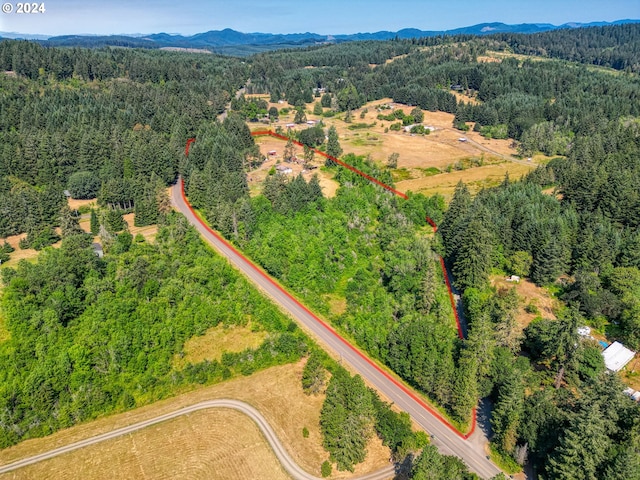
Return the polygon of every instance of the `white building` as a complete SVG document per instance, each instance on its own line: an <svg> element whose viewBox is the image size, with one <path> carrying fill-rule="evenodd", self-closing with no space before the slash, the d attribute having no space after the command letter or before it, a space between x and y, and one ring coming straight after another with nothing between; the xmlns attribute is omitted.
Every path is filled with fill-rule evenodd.
<svg viewBox="0 0 640 480"><path fill-rule="evenodd" d="M634 358L635 354L636 353L628 349L618 341L614 342L602 352L604 359L606 368L611 371L616 372L620 370Z"/></svg>
<svg viewBox="0 0 640 480"><path fill-rule="evenodd" d="M276 166L276 171L281 174L288 175L286 174L290 174L293 172L292 168L281 164L280 164Z"/></svg>

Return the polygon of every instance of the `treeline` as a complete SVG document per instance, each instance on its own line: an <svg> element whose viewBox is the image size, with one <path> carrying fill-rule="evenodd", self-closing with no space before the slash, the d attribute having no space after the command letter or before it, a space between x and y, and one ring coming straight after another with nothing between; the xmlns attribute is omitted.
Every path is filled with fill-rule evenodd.
<svg viewBox="0 0 640 480"><path fill-rule="evenodd" d="M519 183L506 179L499 187L482 191L472 198L463 183L459 184L439 230L446 255L463 293L470 327L469 342L482 345L477 365L480 396L489 396L496 403L492 414L493 444L497 451L521 465L530 462L546 479L587 478L639 478L640 407L623 393L625 387L616 375L606 373L599 344L579 338L577 328L587 323L636 350L640 344L640 249L638 221L640 131L634 121L611 121L596 134L577 137L568 159L556 159L532 172ZM565 306L560 309L557 321L538 317L522 333L515 316L520 303L515 291L490 288L490 274L527 276L540 285L555 283ZM538 308L532 304L525 307L534 314ZM555 184L554 192L541 190Z"/></svg>
<svg viewBox="0 0 640 480"><path fill-rule="evenodd" d="M448 480L452 479L467 480L478 479L477 475L469 472L465 464L458 457L441 455L435 446L430 445L427 435L422 431L413 432L410 416L405 412L395 412L391 405L381 400L375 390L366 387L360 375L352 376L338 364L317 350L313 350L306 362L302 376L302 387L306 394L325 394L320 420L320 427L323 438L323 446L330 454L330 462L324 462L321 469L323 477L331 476L333 462L340 471L346 470L353 471L353 467L365 460L367 453L366 447L374 434L391 450L391 460L395 463L397 475L418 480L423 479ZM501 474L493 479L506 479ZM331 377L327 383L329 372Z"/></svg>
<svg viewBox="0 0 640 480"><path fill-rule="evenodd" d="M9 40L1 40L0 45L0 70L14 72L18 75L32 80L45 79L49 77L59 80L81 78L86 81L105 80L120 78L139 83L153 83L174 82L178 84L186 82L195 88L195 83L205 81L210 89L214 78L218 80L221 89L230 92L234 91L245 82L245 68L239 60L210 54L187 54L179 52L152 51L147 49L105 48L100 49L80 48L57 48L45 47L33 42Z"/></svg>
<svg viewBox="0 0 640 480"><path fill-rule="evenodd" d="M640 324L638 296L640 285L640 234L638 216L640 209L640 130L634 123L627 127L614 121L600 134L589 137L578 137L569 159L557 159L533 172L522 182L512 183L507 180L498 188L482 191L473 200L463 183L458 186L440 231L444 242L447 259L451 262L456 281L461 288L485 288L488 284L490 275L494 269L521 276L527 276L540 285L552 283L562 275L571 275L576 279L567 286L563 299L577 305L581 313L597 326L607 321L616 326L612 331L632 348L640 348ZM563 199L542 193L541 187L555 184Z"/></svg>
<svg viewBox="0 0 640 480"><path fill-rule="evenodd" d="M521 34L496 34L489 37L501 42L505 42L514 53L528 55L534 55L555 58L613 68L614 69L640 73L640 23L635 23L619 25L557 30L527 35Z"/></svg>
<svg viewBox="0 0 640 480"><path fill-rule="evenodd" d="M560 311L558 320L536 319L521 334L515 318L519 297L512 291L471 288L463 293L470 327L469 341L479 345L478 368L480 395L489 397L494 404L491 419L493 449L511 472L528 463L545 479L601 479L638 478L640 474L640 406L623 392L625 386L616 375L606 371L598 342L581 339L576 331L585 320L576 308L572 307Z"/></svg>
<svg viewBox="0 0 640 480"><path fill-rule="evenodd" d="M390 62L372 67L362 62L346 66L339 60L352 49L377 47L386 56L390 54L388 48L410 42L398 41L344 44L310 50L267 53L255 58L251 70L251 84L254 92L271 93L271 100L285 99L297 107L310 102L314 95L321 96L317 88L325 88L321 104L336 111L347 111L359 108L366 102L388 97L397 102L418 106L425 110L455 113L455 123L476 122L476 129L489 133L494 132L521 141L521 153L528 156L539 150L549 155L567 154L572 147L575 135L596 134L604 122L627 116L636 117L640 115L640 81L637 76L620 75L591 71L584 65L572 65L559 61L537 62L506 57L499 63L476 62L476 58L488 49L505 49L507 44L492 37L455 42L435 38L426 49L409 49L407 54ZM615 49L599 49L598 52L633 51L638 40L637 25L622 25L597 29L578 29L547 33L539 35L564 35L566 39L558 43L568 49L571 41L580 48L589 49L592 38L600 38L602 44L615 43ZM477 95L481 104L459 103L449 90L452 85ZM323 60L314 68L303 68L322 56ZM586 54L576 54L582 63L591 63ZM526 39L539 38L534 36L522 36Z"/></svg>
<svg viewBox="0 0 640 480"><path fill-rule="evenodd" d="M251 157L258 156L259 152L243 119L236 115L229 115L223 123L211 123L204 126L197 132L197 141L192 144L189 154L181 168L186 191L193 206L202 210L213 226L227 236L232 234L236 236L249 234L253 226L253 214L248 197L247 171Z"/></svg>
<svg viewBox="0 0 640 480"><path fill-rule="evenodd" d="M0 444L4 448L27 438L42 436L103 414L125 410L169 396L185 386L215 382L240 374L247 375L258 369L297 360L307 349L306 337L273 305L243 279L223 260L209 251L181 215L165 216L153 246L125 232L117 236L116 244L104 258L97 258L91 247L91 236L71 235L64 239L61 248L45 250L37 263L20 263L17 269L3 269L2 309L9 338L0 344L0 408L3 413L0 428ZM205 361L179 370L172 366L174 356L182 355L185 341L218 325L246 325L247 321L270 334L261 346L238 353L225 354L220 361Z"/></svg>
<svg viewBox="0 0 640 480"><path fill-rule="evenodd" d="M45 48L29 42L0 41L0 69L17 73L18 79L6 74L0 75L0 87L4 93L0 98L0 189L0 238L34 229L44 229L56 225L64 189L68 189L75 198L98 198L100 205L129 209L150 196L142 186L160 181L165 185L175 181L185 142L203 123L212 121L224 108L233 91L243 82L245 66L235 59L119 49L90 50Z"/></svg>
<svg viewBox="0 0 640 480"><path fill-rule="evenodd" d="M427 214L438 220L442 217L443 201L438 197L429 199L421 195L412 195L409 201L401 201L348 169L336 168L335 178L342 185L333 199L323 199L316 179L307 182L301 177L288 180L277 174L266 179L262 196L249 198L243 166L243 153L251 152L251 138L245 126L231 115L222 125L214 125L200 132L186 163L185 176L189 179L187 192L194 205L201 209L211 223L239 246L268 272L300 295L307 303L328 316L373 356L385 362L399 374L446 408L456 420L464 424L477 400L474 353L458 344L455 321L444 282L430 243L419 231L425 226ZM343 160L385 182L392 183L389 171L381 169L370 161L348 154ZM344 303L344 308L337 311L331 309L332 299ZM244 140L233 142L233 130Z"/></svg>

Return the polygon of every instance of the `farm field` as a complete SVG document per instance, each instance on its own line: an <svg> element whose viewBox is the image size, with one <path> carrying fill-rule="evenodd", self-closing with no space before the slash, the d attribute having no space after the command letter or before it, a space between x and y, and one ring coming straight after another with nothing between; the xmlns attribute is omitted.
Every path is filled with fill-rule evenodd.
<svg viewBox="0 0 640 480"><path fill-rule="evenodd" d="M428 196L436 194L441 194L448 200L452 197L456 184L460 181L465 182L471 193L475 193L482 189L495 186L502 182L507 172L512 179L517 179L529 172L534 167L525 165L507 162L496 164L488 165L456 171L418 178L403 180L396 183L397 188L402 191L412 191L418 193L422 193Z"/></svg>
<svg viewBox="0 0 640 480"><path fill-rule="evenodd" d="M461 132L452 127L454 114L424 111L423 125L434 128L430 135L412 135L403 131L397 132L387 130L393 122L376 119L379 113L387 114L393 111L389 109L378 111L381 106L390 106L409 114L413 107L393 103L392 99L388 98L369 103L354 112L352 123L345 123L343 114L328 118L312 115L313 103L307 104L306 109L307 120L323 121L326 126L335 126L344 152L367 156L384 165L388 157L394 152L399 154L396 178L397 186L402 191L410 190L428 195L439 193L449 198L458 180L466 181L473 192L499 183L507 172L515 179L532 170L539 163L548 160L543 156L536 156L527 162L516 158L517 151L510 139L488 139L473 131ZM255 139L264 155L275 149L276 155L267 157L267 161L260 167L249 174L249 185L253 194L257 194L261 183L269 170L276 165L284 149L284 143L278 139L267 137L259 137ZM288 114L280 116L279 120L268 126L247 123L252 130L285 128L285 124L293 123L294 109L287 103L268 103L278 109L289 108ZM325 196L334 196L337 185L326 172L318 171ZM476 103L476 100L456 91L459 100ZM294 176L302 171L301 165L290 163ZM268 95L248 95L247 98L258 97L268 101ZM295 126L292 130L301 130L308 127L304 124ZM322 165L322 159L316 158L314 162L317 166ZM297 148L296 154L302 158L302 148Z"/></svg>
<svg viewBox="0 0 640 480"><path fill-rule="evenodd" d="M156 478L205 478L209 479L254 478L277 480L289 478L281 468L275 456L253 422L240 413L221 409L212 409L184 416L117 439L111 440L24 468L0 477L20 479L43 478L55 471L67 479ZM247 377L196 390L131 411L103 418L58 432L48 437L28 440L0 452L0 462L6 463L150 418L205 400L220 398L232 398L242 400L256 407L267 419L295 461L308 472L320 476L320 464L329 457L322 447L318 421L324 396L305 396L299 383L304 362L274 367ZM355 475L374 471L388 465L389 451L376 437L369 444L367 461L356 466ZM351 477L355 474L335 472L333 478ZM305 439L302 435L303 426L309 429L309 437Z"/></svg>

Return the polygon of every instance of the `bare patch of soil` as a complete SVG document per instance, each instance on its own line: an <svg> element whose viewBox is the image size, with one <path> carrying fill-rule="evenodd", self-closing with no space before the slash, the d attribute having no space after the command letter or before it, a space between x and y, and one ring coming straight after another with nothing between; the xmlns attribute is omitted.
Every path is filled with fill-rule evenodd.
<svg viewBox="0 0 640 480"><path fill-rule="evenodd" d="M509 282L503 277L493 277L491 280L492 285L499 289L508 289L515 288L518 295L521 299L517 317L518 324L523 330L530 324L532 320L538 316L548 319L556 320L556 316L554 312L557 307L555 298L554 300L545 288L539 287L529 280L525 279L521 279L519 283ZM528 305L533 305L538 311L538 313L529 313L524 309Z"/></svg>

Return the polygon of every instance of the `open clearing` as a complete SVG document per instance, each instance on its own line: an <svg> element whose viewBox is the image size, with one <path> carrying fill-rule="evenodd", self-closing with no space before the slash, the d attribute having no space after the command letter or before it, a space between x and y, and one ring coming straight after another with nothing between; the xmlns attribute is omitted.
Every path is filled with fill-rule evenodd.
<svg viewBox="0 0 640 480"><path fill-rule="evenodd" d="M111 440L6 474L3 478L29 479L34 478L98 479L125 478L197 478L220 479L238 478L272 480L288 478L279 465L275 457L256 427L243 414L224 410L211 410L178 418L118 439ZM29 440L0 452L0 460L3 464L175 410L204 400L220 398L235 398L253 405L265 416L295 461L307 471L319 476L321 463L329 457L322 447L318 421L324 396L307 396L303 394L300 381L304 360L295 364L273 367L250 376L199 389L131 411L103 418L58 432L48 437ZM355 467L355 474L363 474L388 466L389 450L375 437L369 444L367 461ZM345 478L354 475L335 472L334 478ZM301 429L306 426L309 431L309 438L303 438Z"/></svg>
<svg viewBox="0 0 640 480"><path fill-rule="evenodd" d="M204 335L193 337L186 342L183 349L185 351L183 356L178 355L174 356L173 367L179 370L185 367L188 363L195 364L207 360L211 361L216 360L220 360L225 352L232 353L241 352L246 349L254 349L260 346L268 336L267 332L261 331L253 331L251 326L226 326L221 324L206 331Z"/></svg>
<svg viewBox="0 0 640 480"><path fill-rule="evenodd" d="M396 132L387 129L396 121L377 120L377 114L387 115L399 109L408 115L414 107L393 103L391 98L371 102L353 112L352 123L344 122L344 113L328 118L311 114L314 103L306 104L307 120L322 120L327 127L335 125L344 152L367 156L384 166L388 157L395 152L399 153L398 170L393 172L398 190L419 192L429 195L438 193L450 198L459 180L465 181L472 192L499 184L507 173L515 180L549 159L540 154L529 161L516 158L517 152L512 139L488 139L473 131L462 132L452 127L454 114L424 111L423 125L434 128L430 135L413 135L404 131ZM268 156L265 164L249 174L249 183L252 194L257 194L267 173L282 157L285 142L271 137L255 138L264 155L275 149L276 155ZM290 108L289 114L281 115L278 121L268 126L248 122L249 127L255 130L269 128L275 130L293 122L295 109L285 102L268 104L279 109ZM337 186L328 173L317 170L312 172L318 172L325 196L332 196ZM460 92L453 92L462 101L473 102L476 100ZM302 171L301 164L286 164L291 167L294 175ZM295 131L305 129L309 125L303 124L291 128ZM297 157L302 157L302 148L296 150ZM321 159L316 158L314 163L321 166Z"/></svg>
<svg viewBox="0 0 640 480"><path fill-rule="evenodd" d="M495 186L502 182L507 172L514 181L530 171L534 167L515 163L505 162L500 164L488 165L462 170L414 179L400 181L396 183L397 188L402 191L412 191L416 193L422 193L428 196L436 194L442 194L447 201L452 197L456 184L461 180L466 183L469 189L472 193L476 193L483 188L487 188Z"/></svg>
<svg viewBox="0 0 640 480"><path fill-rule="evenodd" d="M520 298L520 301L517 316L517 320L519 327L523 330L529 325L534 318L541 316L542 318L555 320L556 316L554 312L558 306L556 301L545 288L539 287L529 280L523 278L519 283L509 282L503 276L495 276L491 278L491 284L499 290L515 288L516 292ZM539 313L529 313L525 311L525 307L530 304L534 306L538 309Z"/></svg>
<svg viewBox="0 0 640 480"><path fill-rule="evenodd" d="M256 144L260 147L261 153L268 158L260 167L248 173L248 180L251 195L258 195L262 190L262 184L269 171L278 164L286 165L292 169L290 176L298 176L301 172L306 181L309 181L313 175L317 174L323 194L326 198L334 197L339 186L338 182L334 180L332 174L321 169L324 164L324 158L316 154L312 163L316 168L309 170L304 170L302 165L303 153L303 148L298 146L294 145L294 151L297 158L300 159L299 163L286 163L282 162L283 154L286 143L282 140L267 136L255 137ZM276 151L276 155L268 155L268 151Z"/></svg>

